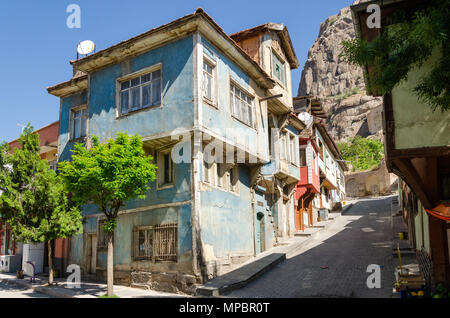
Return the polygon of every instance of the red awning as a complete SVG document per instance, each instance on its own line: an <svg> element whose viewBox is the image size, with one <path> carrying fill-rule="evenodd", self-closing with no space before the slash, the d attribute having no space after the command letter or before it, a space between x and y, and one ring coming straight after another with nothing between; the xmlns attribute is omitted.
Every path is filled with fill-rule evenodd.
<svg viewBox="0 0 450 318"><path fill-rule="evenodd" d="M442 203L431 209L426 209L427 213L428 213L431 215L443 220L450 221L450 203Z"/></svg>

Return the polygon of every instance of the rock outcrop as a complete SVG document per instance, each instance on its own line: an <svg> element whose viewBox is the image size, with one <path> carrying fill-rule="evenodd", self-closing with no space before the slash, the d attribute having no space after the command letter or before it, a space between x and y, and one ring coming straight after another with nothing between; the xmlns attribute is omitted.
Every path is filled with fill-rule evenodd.
<svg viewBox="0 0 450 318"><path fill-rule="evenodd" d="M366 96L363 74L361 68L345 62L340 55L342 51L341 41L355 38L355 33L350 8L342 8L339 13L326 19L321 25L318 37L308 53L308 57L303 70L297 96L313 95L322 99L324 109L328 114L327 122L329 127L329 132L336 142L345 141L357 135L372 138L382 139L382 126L381 121L382 99L378 97Z"/></svg>

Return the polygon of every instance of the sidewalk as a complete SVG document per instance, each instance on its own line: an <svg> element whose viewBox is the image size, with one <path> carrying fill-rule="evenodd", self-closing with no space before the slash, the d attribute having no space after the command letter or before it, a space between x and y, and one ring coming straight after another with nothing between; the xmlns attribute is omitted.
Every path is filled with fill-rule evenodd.
<svg viewBox="0 0 450 318"><path fill-rule="evenodd" d="M15 274L7 273L0 273L0 281L7 281L15 284L53 297L62 298L97 298L106 294L107 289L106 284L82 282L80 288L69 288L65 279L53 279L57 286L46 286L47 281L47 277L36 277L36 283L30 283L30 277L26 277L23 279L17 279ZM114 285L114 294L121 298L139 298L184 297L188 297L190 296L160 292L129 287L118 285Z"/></svg>
<svg viewBox="0 0 450 318"><path fill-rule="evenodd" d="M215 278L209 281L203 285L198 287L196 291L196 296L216 297L226 293L243 287L286 259L286 257L309 242L323 231L329 228L335 221L341 217L341 212L335 213L329 213L329 220L317 223L312 228L308 228L305 232L299 232L293 237L281 243L280 245L260 254L255 258L243 264L230 272Z"/></svg>

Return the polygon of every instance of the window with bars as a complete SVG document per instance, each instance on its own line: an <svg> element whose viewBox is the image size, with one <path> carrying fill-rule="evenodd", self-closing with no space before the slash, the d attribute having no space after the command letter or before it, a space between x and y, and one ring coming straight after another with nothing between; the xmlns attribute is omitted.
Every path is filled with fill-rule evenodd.
<svg viewBox="0 0 450 318"><path fill-rule="evenodd" d="M135 227L133 231L133 259L138 260L167 261L177 261L178 231L178 224L174 223L160 225L139 227Z"/></svg>
<svg viewBox="0 0 450 318"><path fill-rule="evenodd" d="M159 69L152 72L124 81L120 81L120 112L122 115L145 108L159 106L161 103L161 70Z"/></svg>
<svg viewBox="0 0 450 318"><path fill-rule="evenodd" d="M254 127L254 119L253 121L254 116L253 111L253 98L244 92L231 82L230 89L230 99L232 114L233 116L249 126Z"/></svg>
<svg viewBox="0 0 450 318"><path fill-rule="evenodd" d="M85 137L87 132L87 109L85 108L78 108L71 111L71 135L72 139L77 139L83 137Z"/></svg>

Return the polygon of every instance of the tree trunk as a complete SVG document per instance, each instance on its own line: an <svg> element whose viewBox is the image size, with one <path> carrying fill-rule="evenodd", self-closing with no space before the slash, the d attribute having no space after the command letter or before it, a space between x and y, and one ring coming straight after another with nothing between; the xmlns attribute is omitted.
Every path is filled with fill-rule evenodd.
<svg viewBox="0 0 450 318"><path fill-rule="evenodd" d="M113 265L114 267L113 260L113 232L108 232L108 244L107 265L107 296L113 296Z"/></svg>
<svg viewBox="0 0 450 318"><path fill-rule="evenodd" d="M47 243L48 247L48 257L49 275L48 284L51 285L53 284L53 275L52 258L52 245L50 239Z"/></svg>

